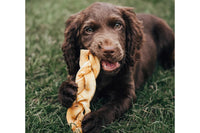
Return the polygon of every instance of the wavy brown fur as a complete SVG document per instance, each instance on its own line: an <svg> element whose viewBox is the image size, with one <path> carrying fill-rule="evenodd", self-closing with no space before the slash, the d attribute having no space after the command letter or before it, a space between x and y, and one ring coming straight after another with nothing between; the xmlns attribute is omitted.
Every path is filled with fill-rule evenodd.
<svg viewBox="0 0 200 133"><path fill-rule="evenodd" d="M143 27L141 23L137 18L135 12L134 13L133 8L121 7L118 9L122 10L123 14L122 18L123 17L126 23L127 28L126 33L126 39L127 49L126 47L128 54L129 57L128 57L130 65L133 65L135 61L139 59L139 50L143 43L144 39L142 28Z"/></svg>

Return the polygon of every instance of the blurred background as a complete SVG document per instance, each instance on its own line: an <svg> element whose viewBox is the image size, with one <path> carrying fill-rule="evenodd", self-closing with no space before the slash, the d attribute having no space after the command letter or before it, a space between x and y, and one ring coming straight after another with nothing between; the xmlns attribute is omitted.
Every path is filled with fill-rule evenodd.
<svg viewBox="0 0 200 133"><path fill-rule="evenodd" d="M69 16L84 9L96 0L26 0L26 132L71 132L66 120L65 115L67 110L59 104L57 98L59 85L65 80L67 76L66 65L62 55L61 46L64 39L64 24ZM170 70L163 70L159 65L154 75L147 82L143 87L143 91L137 91L137 102L133 104L133 107L121 117L113 123L105 127L102 132L109 133L156 132L174 132L174 69ZM155 15L162 18L174 29L174 0L101 0L101 2L109 2L117 5L133 7L136 13L146 13ZM92 105L92 109L95 110L101 106L101 99L98 103Z"/></svg>

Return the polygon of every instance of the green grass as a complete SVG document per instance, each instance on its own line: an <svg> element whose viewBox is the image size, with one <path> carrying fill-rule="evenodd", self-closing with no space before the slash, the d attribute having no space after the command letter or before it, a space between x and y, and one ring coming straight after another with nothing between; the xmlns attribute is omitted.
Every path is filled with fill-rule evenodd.
<svg viewBox="0 0 200 133"><path fill-rule="evenodd" d="M57 99L58 89L59 85L65 80L67 76L66 65L63 58L61 50L61 45L64 39L64 23L70 15L83 9L95 1L93 0L27 0L26 3L26 88L26 132L31 132L35 133L42 132L48 132L52 133L57 132L72 132L68 126L65 117L66 109L59 104ZM105 127L102 132L105 133L149 133L163 133L174 132L174 70L164 70L159 66L155 73L146 83L143 90L137 91L137 101L126 113L113 123ZM135 12L142 12L154 14L166 20L174 30L174 0L122 0L124 1L116 0L103 0L105 1L119 5L135 7ZM100 102L93 105L94 109L100 106Z"/></svg>

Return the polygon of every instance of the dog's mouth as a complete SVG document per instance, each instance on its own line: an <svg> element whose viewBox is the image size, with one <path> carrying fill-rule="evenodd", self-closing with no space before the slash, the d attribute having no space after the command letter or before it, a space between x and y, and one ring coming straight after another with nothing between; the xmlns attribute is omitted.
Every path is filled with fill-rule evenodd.
<svg viewBox="0 0 200 133"><path fill-rule="evenodd" d="M111 62L103 60L101 61L102 69L105 71L110 72L115 70L119 68L120 67L120 63L118 62Z"/></svg>

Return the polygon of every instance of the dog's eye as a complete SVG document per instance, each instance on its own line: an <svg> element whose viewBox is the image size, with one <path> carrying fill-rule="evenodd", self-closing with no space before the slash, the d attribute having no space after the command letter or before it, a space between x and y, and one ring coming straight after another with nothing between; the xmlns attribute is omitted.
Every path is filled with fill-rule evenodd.
<svg viewBox="0 0 200 133"><path fill-rule="evenodd" d="M94 31L92 27L86 26L84 29L85 32L88 33L92 33Z"/></svg>
<svg viewBox="0 0 200 133"><path fill-rule="evenodd" d="M115 22L114 29L120 30L122 28L122 24L118 22L116 24Z"/></svg>

